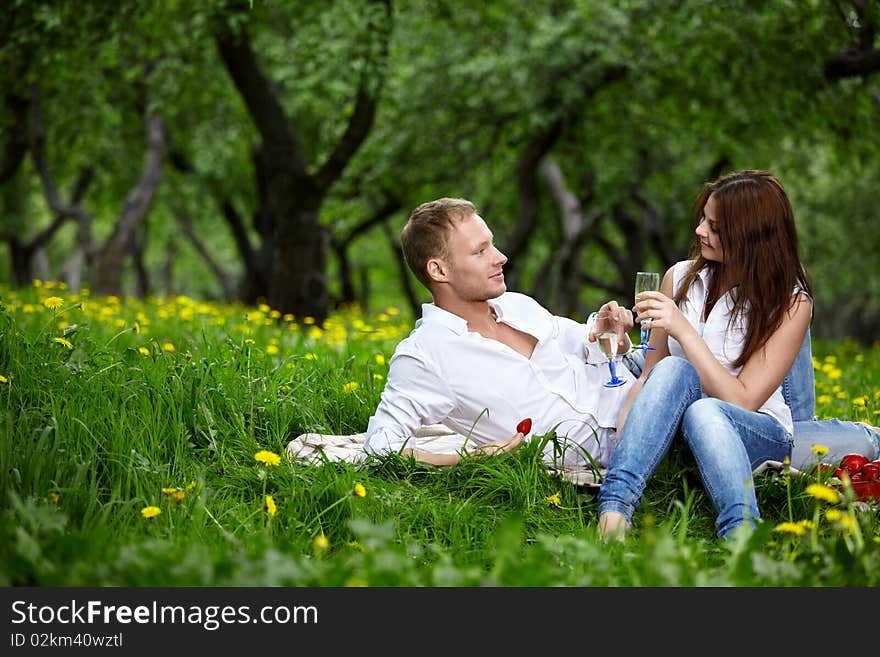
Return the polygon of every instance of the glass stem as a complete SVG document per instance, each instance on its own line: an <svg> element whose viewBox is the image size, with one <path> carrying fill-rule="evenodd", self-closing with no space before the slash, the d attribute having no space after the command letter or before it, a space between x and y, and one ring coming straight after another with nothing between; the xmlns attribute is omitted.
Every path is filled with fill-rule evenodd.
<svg viewBox="0 0 880 657"><path fill-rule="evenodd" d="M608 365L609 363L609 367L611 374L611 382L616 382L618 379L616 375L616 369L615 364L613 359L610 359Z"/></svg>

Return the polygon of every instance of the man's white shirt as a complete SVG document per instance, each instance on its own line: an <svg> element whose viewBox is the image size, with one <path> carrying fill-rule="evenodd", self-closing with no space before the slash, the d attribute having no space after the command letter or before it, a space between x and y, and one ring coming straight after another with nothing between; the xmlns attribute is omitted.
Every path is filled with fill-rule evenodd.
<svg viewBox="0 0 880 657"><path fill-rule="evenodd" d="M467 447L475 447L514 436L518 422L527 417L534 421L529 439L555 430L557 437L566 444L563 460L566 465L589 465L584 449L597 464L605 466L612 450L618 413L629 391L629 384L609 389L603 385L610 377L607 360L596 344L588 342L586 325L552 314L529 296L509 291L488 302L498 320L537 339L537 343L529 359L501 342L468 330L467 321L432 304L423 304L421 317L408 337L399 343L389 363L389 373L379 406L368 424L365 451L376 453L401 450L422 425L439 424L468 437ZM617 375L630 383L635 379L618 358ZM544 459L553 460L553 443L546 447Z"/></svg>

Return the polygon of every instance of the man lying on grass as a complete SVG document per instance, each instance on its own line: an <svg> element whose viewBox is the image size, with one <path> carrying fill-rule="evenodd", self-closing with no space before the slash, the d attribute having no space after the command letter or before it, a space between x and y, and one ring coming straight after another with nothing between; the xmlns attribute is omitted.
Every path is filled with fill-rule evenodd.
<svg viewBox="0 0 880 657"><path fill-rule="evenodd" d="M564 447L561 458L554 455L559 445L547 444L544 459L556 466L604 467L613 449L617 417L630 386L605 387L609 375L608 360L583 324L552 314L529 296L507 291L502 270L508 258L493 245L493 234L470 201L443 197L415 208L402 231L401 241L407 265L432 294L433 303L422 305L423 314L412 333L398 345L391 359L387 382L377 409L368 424L365 451L377 454L394 452L436 465L454 465L465 455L488 455L510 451L523 441L530 427L537 436L554 431ZM439 423L468 438L462 453L438 454L415 449L407 444L421 426ZM618 358L632 348L627 332L633 327L632 312L611 300L599 310L611 312L616 325ZM629 383L635 377L623 366L618 375ZM533 427L518 426L525 417L533 419Z"/></svg>
<svg viewBox="0 0 880 657"><path fill-rule="evenodd" d="M544 460L554 467L606 467L615 443L618 413L635 377L625 366L616 369L625 384L610 388L602 385L608 378L607 360L589 334L586 325L552 314L529 296L506 291L503 273L506 258L492 243L492 233L469 200L442 198L416 207L402 231L401 242L408 266L432 294L433 304L423 304L423 315L413 332L395 350L380 403L368 425L364 447L367 453L396 453L437 465L454 465L465 455L485 455L510 451L522 442L528 432L516 430L523 419L531 417L536 436L554 432L564 448L561 459L554 444L545 445ZM808 468L815 457L809 447L819 443L829 448L836 459L850 451L875 459L880 451L876 431L862 423L833 420L818 421L811 416L816 402L811 379L795 369L813 367L808 343L787 378L799 405L809 401L805 417L795 423L793 465ZM429 452L411 447L414 434L425 425L441 424L468 438L463 451L451 454ZM630 311L611 300L601 308L618 317L618 358L630 350L628 332L634 324Z"/></svg>

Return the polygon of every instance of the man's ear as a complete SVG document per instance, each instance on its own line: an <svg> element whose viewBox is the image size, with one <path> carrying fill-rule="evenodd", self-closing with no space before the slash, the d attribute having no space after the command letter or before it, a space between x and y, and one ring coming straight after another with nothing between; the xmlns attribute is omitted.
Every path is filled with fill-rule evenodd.
<svg viewBox="0 0 880 657"><path fill-rule="evenodd" d="M426 267L427 273L430 279L435 282L446 282L448 278L448 264L443 260L439 258L430 258L426 263Z"/></svg>

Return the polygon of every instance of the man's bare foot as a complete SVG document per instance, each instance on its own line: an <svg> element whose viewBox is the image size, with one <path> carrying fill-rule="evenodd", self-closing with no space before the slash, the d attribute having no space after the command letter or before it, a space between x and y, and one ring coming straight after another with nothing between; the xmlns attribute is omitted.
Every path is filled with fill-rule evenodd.
<svg viewBox="0 0 880 657"><path fill-rule="evenodd" d="M615 511L607 511L600 516L598 523L598 530L600 539L606 543L610 540L624 541L631 526L623 514Z"/></svg>

